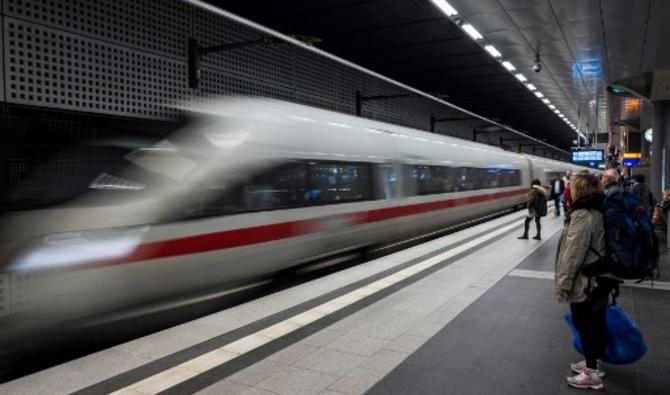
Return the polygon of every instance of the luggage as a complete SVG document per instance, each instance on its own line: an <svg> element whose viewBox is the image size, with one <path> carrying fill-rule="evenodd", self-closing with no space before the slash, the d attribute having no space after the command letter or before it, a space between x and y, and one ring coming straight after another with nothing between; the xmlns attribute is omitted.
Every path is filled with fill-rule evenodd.
<svg viewBox="0 0 670 395"><path fill-rule="evenodd" d="M537 193L536 198L536 208L535 206L536 211L536 215L539 216L543 217L547 215L548 208L547 207L547 197L538 192L535 193Z"/></svg>
<svg viewBox="0 0 670 395"><path fill-rule="evenodd" d="M646 353L647 348L640 330L636 324L617 303L613 303L608 306L607 312L607 323L608 339L604 358L604 362L615 364L630 364L640 359ZM573 323L571 314L567 313L565 318L572 331L573 337L573 347L581 354L583 354L580 336Z"/></svg>
<svg viewBox="0 0 670 395"><path fill-rule="evenodd" d="M607 250L607 254L595 263L584 265L582 271L587 277L609 272L622 279L631 279L646 280L656 278L659 258L658 241L651 220L646 211L641 208L642 203L639 198L627 192L617 192L605 198L604 203L604 220Z"/></svg>

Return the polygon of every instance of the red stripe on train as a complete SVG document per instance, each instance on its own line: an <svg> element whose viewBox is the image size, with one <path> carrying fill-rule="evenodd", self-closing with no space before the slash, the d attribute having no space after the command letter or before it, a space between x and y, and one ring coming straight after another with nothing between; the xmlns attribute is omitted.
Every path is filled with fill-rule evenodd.
<svg viewBox="0 0 670 395"><path fill-rule="evenodd" d="M479 195L453 199L402 206L373 210L356 213L355 223L358 224L374 222L406 216L441 210L469 204L480 203L518 195L527 192L527 188L522 190L518 190Z"/></svg>
<svg viewBox="0 0 670 395"><path fill-rule="evenodd" d="M121 258L98 263L94 266L120 264L199 253L257 244L309 234L319 230L319 220L315 219L279 223L211 233L142 244L130 255ZM441 210L469 204L479 203L519 195L527 192L527 189L472 196L468 197L365 211L353 214L353 224L362 224L376 222L406 216Z"/></svg>

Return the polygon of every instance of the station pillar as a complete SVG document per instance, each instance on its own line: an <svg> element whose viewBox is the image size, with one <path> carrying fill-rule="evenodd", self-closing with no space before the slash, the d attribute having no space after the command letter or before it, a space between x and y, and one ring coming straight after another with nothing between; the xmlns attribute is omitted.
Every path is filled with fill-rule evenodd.
<svg viewBox="0 0 670 395"><path fill-rule="evenodd" d="M670 187L668 180L668 169L670 165L670 101L653 101L653 121L652 125L653 135L652 140L651 173L650 188L656 200L660 201L662 197L662 191Z"/></svg>

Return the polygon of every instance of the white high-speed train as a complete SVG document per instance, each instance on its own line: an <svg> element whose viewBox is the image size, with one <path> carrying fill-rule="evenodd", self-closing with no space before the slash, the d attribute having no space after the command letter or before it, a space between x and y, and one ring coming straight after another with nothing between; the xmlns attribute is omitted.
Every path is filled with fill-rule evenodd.
<svg viewBox="0 0 670 395"><path fill-rule="evenodd" d="M169 301L205 289L219 289L321 257L420 234L523 204L532 178L539 178L545 185L553 174L582 168L562 162L508 152L494 147L286 102L253 98L228 98L191 108L191 119L182 130L155 145L136 148L116 159L94 158L73 176L72 196L60 196L59 204L5 215L0 224L0 252L3 258L0 279L5 302L0 310L0 328L7 330L29 321L44 326Z"/></svg>

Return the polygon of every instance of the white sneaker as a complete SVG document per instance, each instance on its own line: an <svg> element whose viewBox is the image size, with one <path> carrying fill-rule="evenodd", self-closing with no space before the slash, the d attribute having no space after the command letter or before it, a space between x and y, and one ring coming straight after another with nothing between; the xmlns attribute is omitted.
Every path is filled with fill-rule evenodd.
<svg viewBox="0 0 670 395"><path fill-rule="evenodd" d="M566 378L568 385L575 388L583 389L587 389L600 390L604 389L604 385L602 379L598 375L596 370L592 370L586 367L585 366L579 374Z"/></svg>
<svg viewBox="0 0 670 395"><path fill-rule="evenodd" d="M582 361L575 363L570 363L569 365L571 370L576 374L578 374L582 372L582 371L586 366L586 362L587 361L583 360ZM598 359L597 364L597 369L593 370L598 376L602 379L606 377L606 373L605 372L602 368L602 363Z"/></svg>

